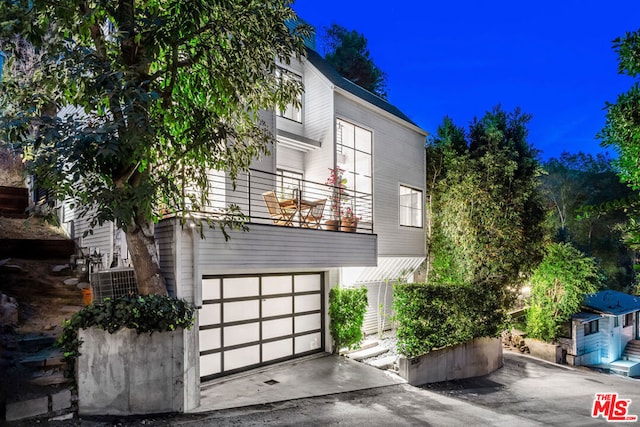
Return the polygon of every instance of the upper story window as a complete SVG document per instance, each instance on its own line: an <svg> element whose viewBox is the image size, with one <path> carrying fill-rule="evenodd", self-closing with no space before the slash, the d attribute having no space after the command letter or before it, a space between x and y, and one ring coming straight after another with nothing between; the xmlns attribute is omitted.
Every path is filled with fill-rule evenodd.
<svg viewBox="0 0 640 427"><path fill-rule="evenodd" d="M350 208L354 215L365 221L372 221L371 200L373 182L372 169L372 150L373 136L372 132L341 119L336 120L336 150L337 164L343 171L343 176L346 180L346 188L353 191L348 192L348 198L343 203L343 210Z"/></svg>
<svg viewBox="0 0 640 427"><path fill-rule="evenodd" d="M400 185L400 226L416 227L420 228L423 226L422 211L422 191L402 185Z"/></svg>
<svg viewBox="0 0 640 427"><path fill-rule="evenodd" d="M301 107L302 103L302 95L300 94L297 99L297 106L294 102L287 105L284 111L277 107L276 108L276 114L281 117L282 117L301 123L302 121L302 111ZM278 68L276 71L278 78L284 81L289 80L295 80L301 83L302 79L301 76L298 75L282 68Z"/></svg>
<svg viewBox="0 0 640 427"><path fill-rule="evenodd" d="M599 331L599 322L598 320L594 320L584 324L584 336L596 333Z"/></svg>

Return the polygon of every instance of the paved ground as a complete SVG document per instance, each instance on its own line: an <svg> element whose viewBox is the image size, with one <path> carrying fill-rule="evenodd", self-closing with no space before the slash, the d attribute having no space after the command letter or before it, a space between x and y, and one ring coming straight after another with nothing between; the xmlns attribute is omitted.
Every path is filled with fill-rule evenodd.
<svg viewBox="0 0 640 427"><path fill-rule="evenodd" d="M75 420L50 425L96 426L100 425L145 426L300 426L322 426L333 425L356 426L534 426L604 426L609 424L602 418L592 419L591 412L595 393L617 392L621 398L632 399L628 414L640 415L640 381L579 369L572 369L551 364L515 353L505 353L505 366L493 374L479 378L438 384L419 388L404 384L389 385L371 389L279 402L186 415L133 419L105 419Z"/></svg>

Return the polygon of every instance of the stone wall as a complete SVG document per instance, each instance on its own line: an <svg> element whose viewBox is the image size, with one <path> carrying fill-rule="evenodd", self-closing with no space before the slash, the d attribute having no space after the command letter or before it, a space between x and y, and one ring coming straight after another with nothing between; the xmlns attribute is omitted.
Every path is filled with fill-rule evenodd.
<svg viewBox="0 0 640 427"><path fill-rule="evenodd" d="M558 344L551 344L535 339L529 338L525 338L525 344L528 348L531 355L536 357L550 362L555 363L561 364L563 361L562 346Z"/></svg>
<svg viewBox="0 0 640 427"><path fill-rule="evenodd" d="M476 338L469 342L455 346L433 351L421 356L408 359L402 356L399 361L399 375L413 385L418 385L451 380L475 377L488 374L503 366L503 350L500 338L485 338Z"/></svg>
<svg viewBox="0 0 640 427"><path fill-rule="evenodd" d="M79 338L83 341L77 363L78 405L79 415L125 415L176 412L184 412L199 407L199 376L196 361L192 354L197 338L195 329L137 334L136 330L122 329L112 334L96 328L80 330Z"/></svg>

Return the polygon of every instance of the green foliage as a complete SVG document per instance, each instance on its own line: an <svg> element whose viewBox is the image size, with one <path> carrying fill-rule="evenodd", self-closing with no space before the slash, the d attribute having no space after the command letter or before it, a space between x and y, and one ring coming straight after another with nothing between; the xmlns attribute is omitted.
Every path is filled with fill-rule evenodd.
<svg viewBox="0 0 640 427"><path fill-rule="evenodd" d="M493 297L501 299L497 303L509 306L515 297L517 289L523 278L541 258L544 214L538 190L537 176L539 169L536 150L527 142L527 124L531 117L516 110L509 114L497 107L482 118L473 120L467 133L447 118L427 147L428 166L427 209L429 214L427 235L429 268L428 277L429 283L454 284L463 283L476 286L490 286Z"/></svg>
<svg viewBox="0 0 640 427"><path fill-rule="evenodd" d="M112 299L105 299L101 302L96 301L80 310L69 319L64 321L62 334L57 343L63 349L71 374L74 370L75 358L80 355L81 342L78 337L78 330L93 327L97 327L112 334L122 328L134 329L139 333L172 331L181 328L189 329L193 325L194 319L194 307L185 301L162 295L147 295L145 296L129 296Z"/></svg>
<svg viewBox="0 0 640 427"><path fill-rule="evenodd" d="M530 308L527 313L527 324L526 331L528 336L550 342L556 339L562 324L568 321L571 315L579 311L585 294L589 294L597 292L601 286L602 277L594 259L588 257L568 243L554 243L548 246L546 256L534 272L531 278L531 297Z"/></svg>
<svg viewBox="0 0 640 427"><path fill-rule="evenodd" d="M160 219L163 208L187 219L189 211L199 211L207 205L211 188L207 174L212 170L225 171L233 180L264 152L275 137L258 115L260 111L295 102L303 87L296 80L281 81L276 74L276 57L285 63L304 54L304 37L310 33L307 26L299 25L290 30L286 22L298 20L287 0L213 2L205 0L100 1L80 2L73 0L21 0L0 3L2 49L8 56L0 97L3 139L21 143L41 184L52 190L58 198L71 200L83 215L91 216L91 225L112 221L127 233L128 239L149 234L152 223ZM245 219L232 205L222 220L209 224L241 229ZM133 258L135 270L154 264L157 254L149 254L148 259ZM153 277L156 271L145 271L140 277ZM139 245L154 248L153 241Z"/></svg>
<svg viewBox="0 0 640 427"><path fill-rule="evenodd" d="M367 290L364 286L360 288L343 288L337 287L331 288L329 295L329 304L330 332L334 342L334 352L344 347L351 349L356 347L361 341L363 337L362 328L367 307L368 302L367 297Z"/></svg>
<svg viewBox="0 0 640 427"><path fill-rule="evenodd" d="M606 272L606 284L610 289L626 290L633 284L635 279L632 267L634 256L633 252L623 244L621 228L626 221L625 206L636 198L633 191L620 181L609 157L601 154L594 156L580 152L576 154L564 153L558 158L552 158L543 164L544 173L540 177L542 193L546 203L549 232L555 241L572 243L576 248L588 255L597 259L601 268Z"/></svg>
<svg viewBox="0 0 640 427"><path fill-rule="evenodd" d="M501 300L495 296L494 292L501 292L499 288L493 287L487 284L483 285L426 284L412 283L410 284L394 284L394 308L398 325L397 331L399 352L408 357L415 357L435 349L467 342L475 337L498 336L504 324L503 310L497 302Z"/></svg>
<svg viewBox="0 0 640 427"><path fill-rule="evenodd" d="M372 61L367 45L367 40L364 35L354 30L350 31L343 27L335 23L325 29L326 33L326 42L328 46L328 50L325 54L325 60L330 64L344 77L365 89L383 98L386 98L386 74Z"/></svg>

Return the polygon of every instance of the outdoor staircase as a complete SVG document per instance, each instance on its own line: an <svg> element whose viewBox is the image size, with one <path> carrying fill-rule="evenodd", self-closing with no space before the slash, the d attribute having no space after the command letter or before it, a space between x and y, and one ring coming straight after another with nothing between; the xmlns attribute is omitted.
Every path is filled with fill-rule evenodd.
<svg viewBox="0 0 640 427"><path fill-rule="evenodd" d="M621 358L624 360L628 360L633 361L640 363L640 340L631 340L626 346Z"/></svg>
<svg viewBox="0 0 640 427"><path fill-rule="evenodd" d="M620 375L632 377L640 377L640 340L632 340L627 345L621 356L621 358L609 364L609 369L610 371Z"/></svg>
<svg viewBox="0 0 640 427"><path fill-rule="evenodd" d="M74 415L74 404L70 384L70 379L64 376L66 364L61 350L53 347L55 339L51 336L41 335L29 335L21 337L16 341L21 354L15 361L25 384L12 396L7 398L5 405L5 417L7 421L13 421L44 418L57 421L71 419Z"/></svg>
<svg viewBox="0 0 640 427"><path fill-rule="evenodd" d="M370 365L379 369L386 370L397 371L397 365L398 357L392 349L384 345L386 341L376 338L368 337L361 345L358 349L349 351L349 350L340 351L344 356L357 361Z"/></svg>

